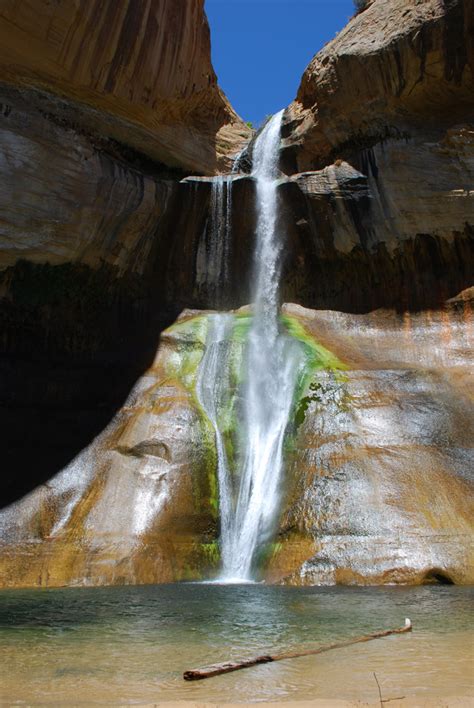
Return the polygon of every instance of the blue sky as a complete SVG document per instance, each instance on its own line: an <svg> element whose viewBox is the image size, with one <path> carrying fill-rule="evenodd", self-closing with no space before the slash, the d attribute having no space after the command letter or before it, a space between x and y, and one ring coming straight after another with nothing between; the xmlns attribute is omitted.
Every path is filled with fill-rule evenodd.
<svg viewBox="0 0 474 708"><path fill-rule="evenodd" d="M250 121L257 127L267 114L273 114L290 103L295 97L303 71L315 53L343 27L354 13L353 0L206 0L205 5L211 29L212 55L213 64L221 86L235 109L245 121Z"/></svg>

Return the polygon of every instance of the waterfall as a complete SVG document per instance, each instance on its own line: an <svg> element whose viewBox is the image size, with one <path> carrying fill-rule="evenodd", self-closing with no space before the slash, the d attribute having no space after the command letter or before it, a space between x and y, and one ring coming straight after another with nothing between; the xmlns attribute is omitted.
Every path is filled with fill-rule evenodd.
<svg viewBox="0 0 474 708"><path fill-rule="evenodd" d="M269 540L279 510L280 486L283 458L283 442L293 400L295 384L300 362L300 350L296 341L279 331L279 287L281 264L282 240L278 228L278 206L277 189L280 134L283 110L270 120L256 141L253 156L253 175L256 180L257 214L256 247L254 261L254 279L255 283L253 317L248 337L245 364L246 375L243 393L240 474L240 484L233 521L231 557L224 560L224 574L229 569L227 576L248 580L252 575L252 563L259 546Z"/></svg>
<svg viewBox="0 0 474 708"><path fill-rule="evenodd" d="M210 317L205 352L200 365L197 383L197 395L201 405L212 425L214 431L216 444L221 534L220 540L221 552L225 570L227 560L230 556L232 544L233 511L231 478L225 443L220 422L220 414L228 402L230 387L229 364L229 352L233 323L233 316L229 314L215 314Z"/></svg>
<svg viewBox="0 0 474 708"><path fill-rule="evenodd" d="M244 154L248 148L248 147L249 146L245 145L234 158L233 161L231 172L232 175L235 175L239 173L240 166L240 162Z"/></svg>
<svg viewBox="0 0 474 708"><path fill-rule="evenodd" d="M229 278L230 249L231 239L232 197L232 175L220 175L213 178L211 185L210 206L210 215L208 224L199 245L196 263L196 283L199 289L204 289L207 295L213 299L217 306L224 305L226 284Z"/></svg>
<svg viewBox="0 0 474 708"><path fill-rule="evenodd" d="M280 508L280 492L284 438L292 405L297 376L302 360L301 350L297 341L279 330L279 285L281 268L282 240L278 227L278 201L277 194L280 133L283 110L268 122L256 141L253 154L253 176L256 181L257 219L254 273L253 311L243 357L244 374L240 392L238 449L235 475L231 474L219 421L219 408L223 401L223 386L229 385L228 376L229 363L225 345L231 336L232 315L211 315L205 353L200 368L198 394L201 404L213 426L216 437L221 523L222 582L248 581L252 579L252 567L258 552L271 538Z"/></svg>

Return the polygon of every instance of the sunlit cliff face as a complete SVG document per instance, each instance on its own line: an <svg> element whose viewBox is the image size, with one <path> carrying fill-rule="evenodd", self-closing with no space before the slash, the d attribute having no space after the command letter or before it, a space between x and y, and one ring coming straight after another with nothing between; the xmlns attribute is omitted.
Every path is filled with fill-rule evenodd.
<svg viewBox="0 0 474 708"><path fill-rule="evenodd" d="M324 368L314 372L296 405L297 426L287 438L280 519L273 543L267 549L261 572L268 580L295 583L417 583L442 579L458 583L471 582L469 448L472 431L471 410L473 394L469 376L473 316L468 304L458 309L398 316L384 311L357 316L285 306L285 312L301 324L307 336L345 363L342 379ZM68 469L13 507L2 511L2 578L5 585L147 582L214 577L220 568L218 496L214 439L193 391L206 340L207 318L188 313L164 335L155 361L111 426Z"/></svg>

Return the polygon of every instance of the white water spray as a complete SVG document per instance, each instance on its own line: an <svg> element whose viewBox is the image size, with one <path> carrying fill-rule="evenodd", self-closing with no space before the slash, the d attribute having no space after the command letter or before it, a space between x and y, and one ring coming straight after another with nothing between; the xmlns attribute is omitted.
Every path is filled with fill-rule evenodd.
<svg viewBox="0 0 474 708"><path fill-rule="evenodd" d="M219 422L221 410L227 405L230 387L230 380L228 364L233 324L233 316L229 314L215 314L210 317L205 353L201 362L197 384L197 393L199 401L212 425L215 435L217 460L221 533L220 539L221 553L224 563L230 556L232 544L233 508L232 482L224 438Z"/></svg>

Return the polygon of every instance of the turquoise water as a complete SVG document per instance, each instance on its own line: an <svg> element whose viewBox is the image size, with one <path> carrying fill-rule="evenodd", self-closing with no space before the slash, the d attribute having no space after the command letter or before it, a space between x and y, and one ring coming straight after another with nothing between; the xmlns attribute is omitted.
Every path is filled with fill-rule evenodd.
<svg viewBox="0 0 474 708"><path fill-rule="evenodd" d="M376 671L385 698L397 696L466 695L472 691L472 613L473 589L456 587L384 588L303 588L184 584L161 586L0 591L0 665L1 679L0 699L5 703L82 703L115 704L183 700L228 702L232 701L299 700L319 697L374 701L379 694L372 674ZM309 647L361 634L403 625L405 617L410 617L415 628L412 634L390 637L317 656L264 665L197 683L187 683L182 680L182 671L218 661L293 648Z"/></svg>

